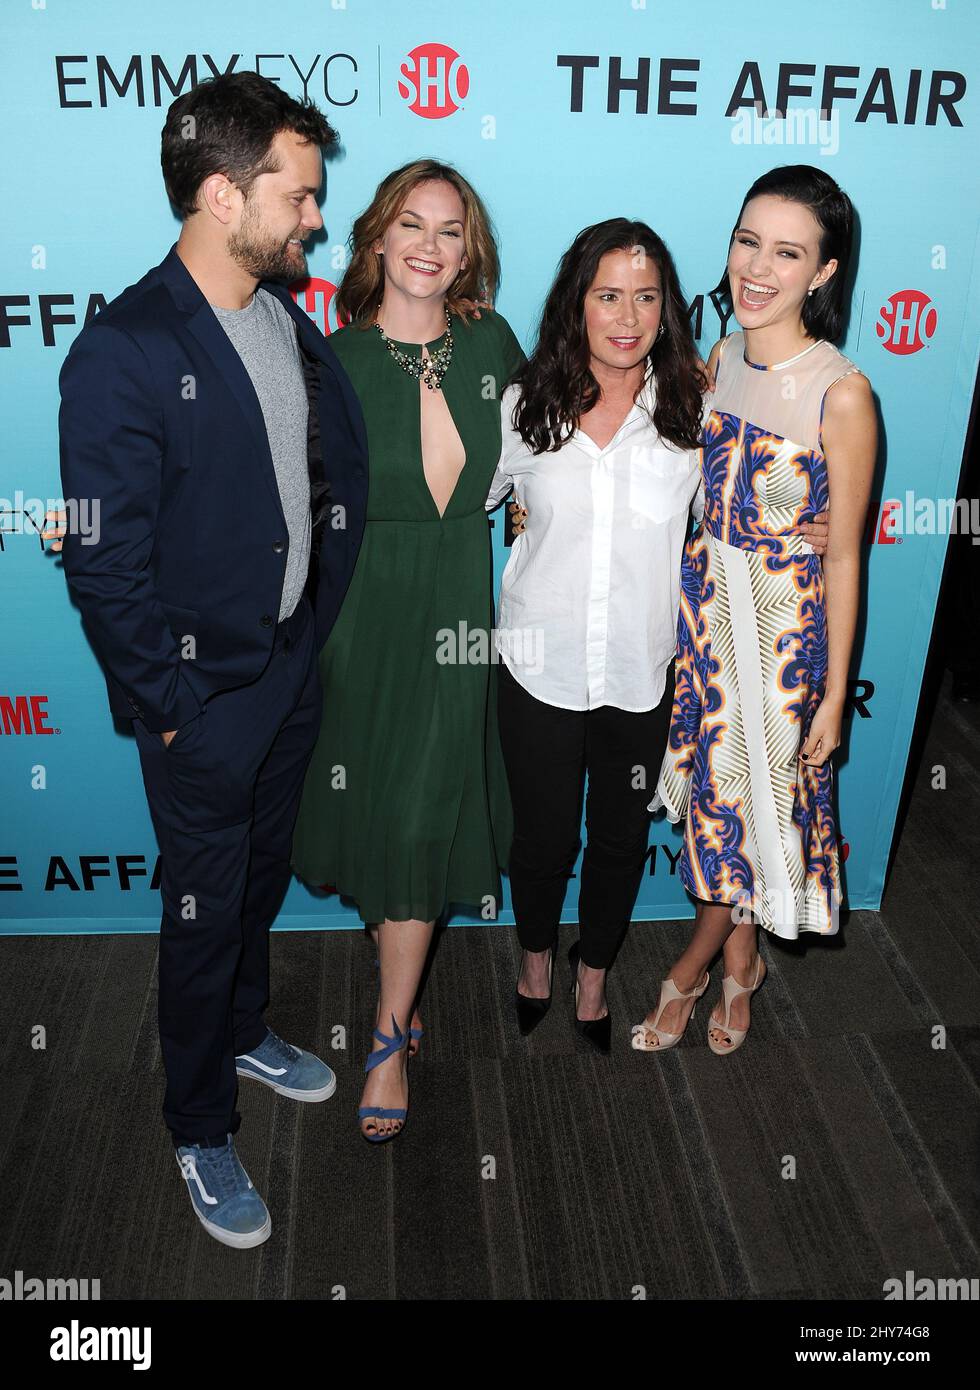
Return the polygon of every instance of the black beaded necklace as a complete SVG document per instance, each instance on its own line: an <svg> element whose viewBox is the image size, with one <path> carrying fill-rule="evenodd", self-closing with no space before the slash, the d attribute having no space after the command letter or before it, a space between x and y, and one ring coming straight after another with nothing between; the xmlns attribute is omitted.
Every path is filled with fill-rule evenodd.
<svg viewBox="0 0 980 1390"><path fill-rule="evenodd" d="M446 343L427 359L421 356L413 357L405 353L388 337L379 323L374 324L394 361L404 370L417 379L421 380L429 390L439 389L452 359L454 345L451 325L450 312L446 307Z"/></svg>

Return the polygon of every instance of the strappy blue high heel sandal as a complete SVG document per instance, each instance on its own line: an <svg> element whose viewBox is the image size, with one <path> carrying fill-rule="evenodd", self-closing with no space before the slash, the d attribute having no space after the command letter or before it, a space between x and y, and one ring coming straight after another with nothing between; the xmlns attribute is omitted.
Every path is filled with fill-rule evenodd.
<svg viewBox="0 0 980 1390"><path fill-rule="evenodd" d="M408 1034L401 1031L393 1014L392 1016L394 1035L391 1039L375 1028L372 1036L384 1044L382 1048L369 1054L365 1067L366 1074L406 1046L408 1041ZM403 1131L407 1117L407 1108L388 1108L376 1106L360 1106L357 1111L360 1121L367 1118L401 1120L402 1124L399 1128L387 1134L368 1134L361 1130L363 1137L369 1142L376 1143L389 1141Z"/></svg>
<svg viewBox="0 0 980 1390"><path fill-rule="evenodd" d="M424 1031L420 1025L418 1028L410 1026L409 1031L409 1035L410 1039L415 1041L416 1045L414 1048L409 1043L408 1052L409 1059L417 1054L419 1050L418 1043ZM377 956L374 961L377 970L380 974L380 962Z"/></svg>

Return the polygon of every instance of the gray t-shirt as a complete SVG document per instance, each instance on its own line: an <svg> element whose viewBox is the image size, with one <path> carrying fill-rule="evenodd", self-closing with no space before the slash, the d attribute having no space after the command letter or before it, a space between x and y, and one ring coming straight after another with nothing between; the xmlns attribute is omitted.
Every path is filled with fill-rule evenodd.
<svg viewBox="0 0 980 1390"><path fill-rule="evenodd" d="M249 305L238 311L211 305L216 316L242 360L252 382L262 410L288 534L288 552L278 621L290 616L301 597L308 573L311 543L310 489L308 467L308 402L295 325L283 305L266 290L258 289Z"/></svg>

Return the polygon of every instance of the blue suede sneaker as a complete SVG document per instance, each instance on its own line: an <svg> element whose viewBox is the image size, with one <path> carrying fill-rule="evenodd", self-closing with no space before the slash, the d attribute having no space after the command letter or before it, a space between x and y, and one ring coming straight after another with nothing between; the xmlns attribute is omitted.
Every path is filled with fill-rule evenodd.
<svg viewBox="0 0 980 1390"><path fill-rule="evenodd" d="M314 1055L303 1051L287 1043L270 1030L263 1042L248 1053L236 1056L236 1069L238 1074L260 1081L286 1097L305 1102L323 1101L331 1096L336 1088L336 1076L326 1064Z"/></svg>
<svg viewBox="0 0 980 1390"><path fill-rule="evenodd" d="M221 1243L240 1249L254 1247L268 1239L272 1229L271 1217L263 1200L257 1193L239 1161L230 1133L226 1145L210 1147L187 1145L176 1149L177 1161L186 1182L196 1214L208 1233Z"/></svg>

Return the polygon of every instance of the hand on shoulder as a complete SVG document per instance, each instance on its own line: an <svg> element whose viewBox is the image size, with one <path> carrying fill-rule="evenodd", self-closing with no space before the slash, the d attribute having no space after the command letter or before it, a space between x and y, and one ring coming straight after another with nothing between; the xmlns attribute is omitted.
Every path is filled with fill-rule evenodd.
<svg viewBox="0 0 980 1390"><path fill-rule="evenodd" d="M460 316L465 319L471 318L479 319L483 316L482 311L489 311L493 314L493 306L487 302L476 300L462 299L456 302L456 308Z"/></svg>
<svg viewBox="0 0 980 1390"><path fill-rule="evenodd" d="M704 377L704 389L706 394L713 392L716 385L716 374L721 346L724 340L717 341L710 351L707 362L698 357L698 365Z"/></svg>
<svg viewBox="0 0 980 1390"><path fill-rule="evenodd" d="M717 369L724 340L720 339L715 342L709 353L707 363L703 364L707 375L707 390L712 393L716 386Z"/></svg>

